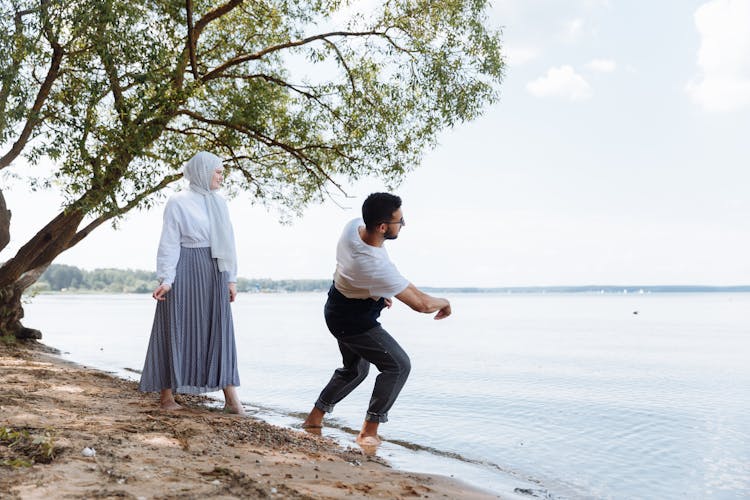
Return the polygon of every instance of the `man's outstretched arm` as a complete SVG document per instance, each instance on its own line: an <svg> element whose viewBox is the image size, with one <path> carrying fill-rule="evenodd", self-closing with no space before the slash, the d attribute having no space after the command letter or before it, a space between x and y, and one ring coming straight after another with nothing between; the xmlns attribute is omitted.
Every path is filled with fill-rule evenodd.
<svg viewBox="0 0 750 500"><path fill-rule="evenodd" d="M410 283L404 291L396 295L395 297L417 312L430 313L437 311L434 319L443 319L451 314L451 307L448 299L434 297L419 290L417 287Z"/></svg>

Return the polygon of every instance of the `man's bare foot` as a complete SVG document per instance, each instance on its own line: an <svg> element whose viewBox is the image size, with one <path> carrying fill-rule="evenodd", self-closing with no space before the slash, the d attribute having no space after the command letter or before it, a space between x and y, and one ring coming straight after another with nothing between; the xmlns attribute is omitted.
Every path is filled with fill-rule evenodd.
<svg viewBox="0 0 750 500"><path fill-rule="evenodd" d="M370 445L366 445L360 444L359 446L364 456L373 457L377 455L377 452L379 448L379 446Z"/></svg>
<svg viewBox="0 0 750 500"><path fill-rule="evenodd" d="M320 429L322 429L322 423L325 413L321 410L316 407L314 407L309 414L303 423L302 423L301 427L309 432L320 434Z"/></svg>
<svg viewBox="0 0 750 500"><path fill-rule="evenodd" d="M363 447L378 447L382 442L378 435L379 422L365 420L361 430L356 439L356 443Z"/></svg>
<svg viewBox="0 0 750 500"><path fill-rule="evenodd" d="M356 443L363 447L367 446L368 447L376 447L382 445L382 440L377 436L373 436L369 435L365 436L360 433L356 439Z"/></svg>
<svg viewBox="0 0 750 500"><path fill-rule="evenodd" d="M322 427L318 426L319 427L307 426L303 425L302 428L304 431L310 434L320 436L322 435Z"/></svg>

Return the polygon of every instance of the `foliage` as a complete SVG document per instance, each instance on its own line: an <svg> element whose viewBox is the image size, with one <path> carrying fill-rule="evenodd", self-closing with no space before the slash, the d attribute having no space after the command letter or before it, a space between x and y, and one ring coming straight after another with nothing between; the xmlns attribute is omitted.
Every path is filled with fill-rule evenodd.
<svg viewBox="0 0 750 500"><path fill-rule="evenodd" d="M271 0L252 1L150 0L136 3L122 0L0 0L0 145L23 139L25 155L34 165L49 157L56 167L50 176L30 176L33 186L60 189L69 203L90 215L114 217L134 207L148 207L160 188L178 178L176 169L198 149L211 150L228 159L235 190L247 190L254 199L298 212L308 203L322 199L331 186L372 174L392 185L419 163L423 151L434 144L439 130L476 117L487 104L495 100L503 69L498 32L485 26L486 0L386 0L370 14L344 19L340 11L358 2Z"/></svg>
<svg viewBox="0 0 750 500"><path fill-rule="evenodd" d="M92 271L83 270L74 266L53 264L42 274L33 290L39 292L48 290L55 291L92 291L116 293L151 293L156 283L156 273L147 271L114 269L96 269Z"/></svg>
<svg viewBox="0 0 750 500"><path fill-rule="evenodd" d="M304 292L323 291L328 290L331 284L331 279L311 280L282 280L260 279L252 279L238 278L237 287L238 291L243 292Z"/></svg>
<svg viewBox="0 0 750 500"><path fill-rule="evenodd" d="M38 281L31 289L31 293L39 293L47 291L54 291L116 293L151 293L157 284L156 272L139 270L107 269L84 270L74 266L53 264L42 274ZM331 279L311 280L282 280L238 278L237 289L241 292L303 292L327 290L331 283Z"/></svg>
<svg viewBox="0 0 750 500"><path fill-rule="evenodd" d="M15 336L12 335L0 334L0 346L6 347L13 347L17 344L17 340Z"/></svg>
<svg viewBox="0 0 750 500"><path fill-rule="evenodd" d="M54 435L49 431L33 434L27 429L17 429L2 426L0 430L0 466L21 467L28 467L36 463L49 463L55 458L57 450L55 446Z"/></svg>

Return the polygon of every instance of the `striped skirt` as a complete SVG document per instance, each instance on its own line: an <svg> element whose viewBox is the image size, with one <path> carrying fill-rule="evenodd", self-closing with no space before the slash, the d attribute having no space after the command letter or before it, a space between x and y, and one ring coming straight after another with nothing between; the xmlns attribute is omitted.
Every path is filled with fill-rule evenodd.
<svg viewBox="0 0 750 500"><path fill-rule="evenodd" d="M240 386L234 332L228 289L228 273L219 271L216 260L212 258L210 248L188 248L182 247L172 288L166 295L166 300L158 301L139 389L148 392L170 389L174 392L194 394L215 391L230 385Z"/></svg>

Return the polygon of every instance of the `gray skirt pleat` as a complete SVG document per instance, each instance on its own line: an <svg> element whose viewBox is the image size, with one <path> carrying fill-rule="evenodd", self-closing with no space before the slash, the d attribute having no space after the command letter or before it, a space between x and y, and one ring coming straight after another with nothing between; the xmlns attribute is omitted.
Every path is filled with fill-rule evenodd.
<svg viewBox="0 0 750 500"><path fill-rule="evenodd" d="M166 300L158 301L139 389L143 392L152 392L171 388L173 392L195 394L215 391L230 385L239 386L235 338L228 289L228 273L219 271L216 260L212 258L210 248L190 248L182 247L172 288L166 295Z"/></svg>

